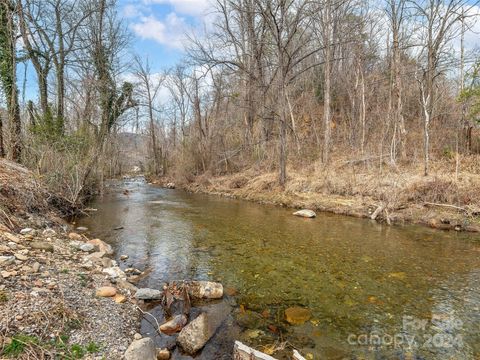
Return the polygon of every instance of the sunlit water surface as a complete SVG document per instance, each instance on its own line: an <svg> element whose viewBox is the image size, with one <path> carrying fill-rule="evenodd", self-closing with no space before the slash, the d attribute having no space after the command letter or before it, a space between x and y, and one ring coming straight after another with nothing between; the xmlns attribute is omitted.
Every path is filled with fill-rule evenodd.
<svg viewBox="0 0 480 360"><path fill-rule="evenodd" d="M232 296L216 304L197 304L192 315L213 307L226 316L224 324L197 359L230 359L234 338L275 355L278 359L287 358L293 346L309 359L477 359L480 355L480 239L478 235L437 231L417 226L389 227L365 220L320 213L315 220L293 217L292 210L211 196L189 194L182 191L161 189L139 182L123 183L117 190L92 204L99 210L92 217L81 219L80 224L88 227L93 234L115 246L117 260L123 254L130 256L127 262L119 262L123 268L130 265L151 271L139 286L161 289L164 282L181 279L221 281ZM284 310L293 306L308 308L313 315L304 325L291 326L285 321ZM155 338L158 346L173 346L175 337L157 335L151 320L143 319L142 332ZM159 306L151 311L163 322L163 314ZM173 359L189 359L177 349L173 355ZM127 196L121 192L127 187L130 191Z"/></svg>

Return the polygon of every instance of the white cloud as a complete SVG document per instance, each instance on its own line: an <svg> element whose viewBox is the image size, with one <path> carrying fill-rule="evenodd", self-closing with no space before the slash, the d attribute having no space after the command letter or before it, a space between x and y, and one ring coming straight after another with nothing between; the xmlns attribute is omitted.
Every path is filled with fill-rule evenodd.
<svg viewBox="0 0 480 360"><path fill-rule="evenodd" d="M132 18L140 16L141 14L140 6L131 4L127 4L123 9L123 16L127 18Z"/></svg>
<svg viewBox="0 0 480 360"><path fill-rule="evenodd" d="M187 38L186 33L189 28L184 18L174 13L171 13L167 15L165 19L159 20L154 15L140 17L138 22L132 24L131 27L135 34L141 38L153 40L163 45L178 49L183 49L183 46Z"/></svg>
<svg viewBox="0 0 480 360"><path fill-rule="evenodd" d="M195 16L205 15L210 3L210 0L144 0L144 3L149 4L167 4L172 6L176 12L183 14Z"/></svg>

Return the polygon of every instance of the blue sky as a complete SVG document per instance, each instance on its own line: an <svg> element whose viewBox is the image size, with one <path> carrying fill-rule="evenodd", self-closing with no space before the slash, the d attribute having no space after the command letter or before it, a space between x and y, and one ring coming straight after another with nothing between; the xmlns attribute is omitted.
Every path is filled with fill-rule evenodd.
<svg viewBox="0 0 480 360"><path fill-rule="evenodd" d="M143 57L148 56L154 71L173 66L182 56L182 50L186 40L185 33L190 33L196 29L201 28L209 12L208 0L119 0L119 13L127 23L134 36L133 46L136 53Z"/></svg>

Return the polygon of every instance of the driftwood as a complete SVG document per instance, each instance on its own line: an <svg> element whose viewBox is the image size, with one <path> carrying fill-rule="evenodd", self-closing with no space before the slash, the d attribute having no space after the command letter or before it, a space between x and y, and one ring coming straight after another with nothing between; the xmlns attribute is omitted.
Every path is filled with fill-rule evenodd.
<svg viewBox="0 0 480 360"><path fill-rule="evenodd" d="M370 215L371 220L376 220L376 219L381 212L385 209L385 205L382 205L378 206L376 210L373 212L371 216Z"/></svg>
<svg viewBox="0 0 480 360"><path fill-rule="evenodd" d="M233 360L278 360L271 356L249 347L238 341L235 341L233 357ZM297 350L293 350L293 360L306 360Z"/></svg>
<svg viewBox="0 0 480 360"><path fill-rule="evenodd" d="M293 360L306 360L297 350L293 350Z"/></svg>
<svg viewBox="0 0 480 360"><path fill-rule="evenodd" d="M268 355L249 347L238 341L235 341L233 357L234 360L278 360Z"/></svg>

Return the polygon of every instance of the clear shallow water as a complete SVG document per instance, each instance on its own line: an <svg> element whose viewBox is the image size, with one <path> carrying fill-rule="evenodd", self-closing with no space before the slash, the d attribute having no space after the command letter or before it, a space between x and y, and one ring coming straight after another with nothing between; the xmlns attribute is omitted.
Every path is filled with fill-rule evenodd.
<svg viewBox="0 0 480 360"><path fill-rule="evenodd" d="M142 270L149 268L150 272L140 285L159 289L167 280L192 279L221 281L233 296L216 305L228 314L225 324L197 359L229 359L234 337L260 349L294 347L315 359L479 359L480 352L480 237L476 235L437 231L415 226L389 227L365 220L320 213L314 220L294 217L291 210L210 196L189 194L181 191L161 189L138 183L123 184L120 189L130 188L129 196L116 191L93 204L98 210L93 217L82 219L80 224L88 227L92 233L113 245L117 256L129 254L128 263ZM284 309L293 306L305 307L311 311L312 318L302 325L290 326L284 321ZM175 338L156 336L157 345L169 345ZM154 334L152 325L143 320L142 332ZM283 358L292 351L277 350L273 356ZM151 310L163 321L161 308ZM176 351L174 359L188 358ZM193 310L201 311L201 304ZM122 225L123 230L112 230Z"/></svg>

